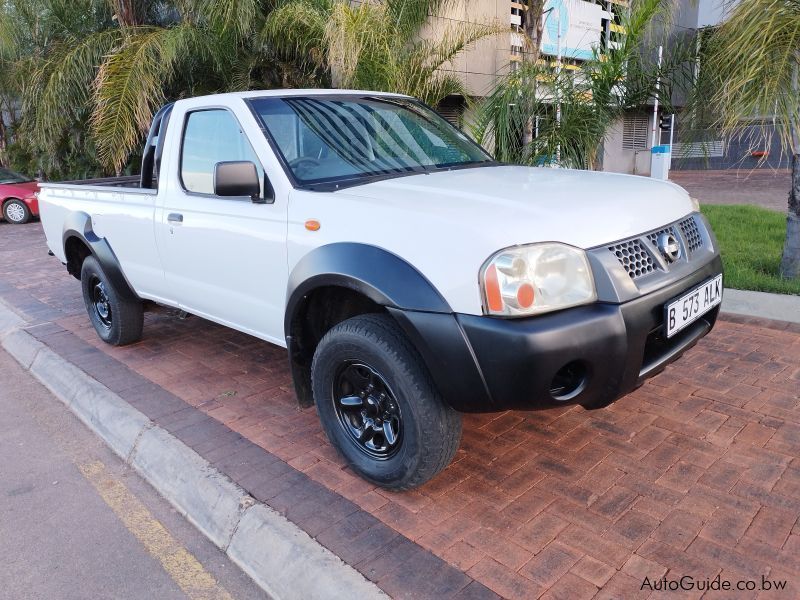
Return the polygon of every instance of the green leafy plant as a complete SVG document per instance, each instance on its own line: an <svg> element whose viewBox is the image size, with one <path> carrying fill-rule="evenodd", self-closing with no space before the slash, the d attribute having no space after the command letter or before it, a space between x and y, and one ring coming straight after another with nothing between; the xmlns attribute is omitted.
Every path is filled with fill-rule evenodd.
<svg viewBox="0 0 800 600"><path fill-rule="evenodd" d="M268 16L263 32L264 41L288 58L315 70L329 73L335 87L406 93L434 105L449 95L468 95L462 79L445 69L459 54L479 40L507 30L495 24L464 23L448 26L427 37L424 30L429 15L443 8L449 3L445 0L376 0L354 3L343 0L289 0L282 3Z"/></svg>
<svg viewBox="0 0 800 600"><path fill-rule="evenodd" d="M735 4L726 2L729 13L727 20L714 32L708 36L691 107L692 116L699 122L709 123L727 135L737 134L755 125L764 147L769 147L773 135L778 135L784 152L793 156L792 186L789 195L787 226L780 271L784 278L800 279L800 0L749 0Z"/></svg>
<svg viewBox="0 0 800 600"><path fill-rule="evenodd" d="M666 57L660 69L643 52L656 46L651 39L655 25L668 21L674 4L666 0L636 0L621 21L626 33L620 44L602 51L595 49L593 57L582 64L579 70L559 69L554 60L526 61L500 78L495 88L479 107L472 126L473 134L480 143L494 147L497 159L507 162L534 165L551 164L557 161L560 165L578 168L594 168L598 162L598 154L608 129L628 110L644 106L648 99L657 94L661 101L669 105L671 87L667 83L670 74L683 68L685 57L678 51ZM522 133L526 128L535 130L536 135L526 140ZM660 75L663 84L660 91L656 91L656 81ZM560 119L556 116L560 106Z"/></svg>

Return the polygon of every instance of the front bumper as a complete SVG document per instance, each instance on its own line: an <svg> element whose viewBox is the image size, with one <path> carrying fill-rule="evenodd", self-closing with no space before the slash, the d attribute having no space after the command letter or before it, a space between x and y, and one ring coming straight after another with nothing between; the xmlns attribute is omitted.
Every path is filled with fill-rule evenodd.
<svg viewBox="0 0 800 600"><path fill-rule="evenodd" d="M510 409L529 410L576 403L592 409L602 407L634 389L680 356L713 328L719 311L717 306L670 340L663 339L663 307L670 299L723 272L719 255L690 275L647 295L619 304L601 302L532 318L512 320L473 315L426 313L397 310L391 311L421 353L440 392L451 406L463 412L489 412Z"/></svg>

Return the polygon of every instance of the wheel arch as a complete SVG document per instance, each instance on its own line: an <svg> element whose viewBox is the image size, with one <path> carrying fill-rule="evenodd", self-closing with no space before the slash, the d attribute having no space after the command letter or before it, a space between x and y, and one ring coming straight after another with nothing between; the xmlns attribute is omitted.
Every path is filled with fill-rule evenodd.
<svg viewBox="0 0 800 600"><path fill-rule="evenodd" d="M119 261L107 240L98 236L93 230L91 217L87 213L75 212L69 215L65 222L62 238L62 242L67 262L67 271L79 280L82 264L88 255L94 256L113 285L126 300L136 301L140 300L125 276Z"/></svg>
<svg viewBox="0 0 800 600"><path fill-rule="evenodd" d="M295 388L300 405L307 406L313 404L311 385L311 363L316 346L322 338L332 327L349 318L366 313L391 313L389 309L410 310L443 313L451 313L449 305L425 276L399 256L378 247L355 243L337 243L317 248L301 259L289 276L287 291L287 304L284 323L285 334Z"/></svg>

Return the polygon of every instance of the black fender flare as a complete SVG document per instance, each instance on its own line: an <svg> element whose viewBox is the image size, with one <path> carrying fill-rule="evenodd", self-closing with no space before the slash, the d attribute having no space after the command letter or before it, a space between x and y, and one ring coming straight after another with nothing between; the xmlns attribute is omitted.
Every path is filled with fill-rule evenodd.
<svg viewBox="0 0 800 600"><path fill-rule="evenodd" d="M377 304L390 308L440 313L452 313L450 306L427 278L409 263L397 255L376 246L349 242L340 242L319 247L305 255L293 269L288 279L287 290L287 301L284 324L285 334L290 335L292 322L303 300L315 289L328 286L342 287L361 293Z"/></svg>
<svg viewBox="0 0 800 600"><path fill-rule="evenodd" d="M492 402L471 348L449 304L426 277L401 257L375 246L356 243L335 243L314 249L296 265L289 277L285 321L285 331L295 389L301 405L312 405L313 399L310 384L310 348L303 348L293 336L293 329L304 302L315 289L328 286L341 287L358 292L385 309L406 334L421 356L445 401L458 410L485 410Z"/></svg>
<svg viewBox="0 0 800 600"><path fill-rule="evenodd" d="M66 254L67 243L72 238L76 238L84 244L99 263L104 272L120 295L127 300L134 301L141 301L134 291L124 274L119 261L107 240L98 236L93 230L91 217L87 213L81 212L72 212L65 221L62 237L62 244ZM74 274L79 279L80 273Z"/></svg>

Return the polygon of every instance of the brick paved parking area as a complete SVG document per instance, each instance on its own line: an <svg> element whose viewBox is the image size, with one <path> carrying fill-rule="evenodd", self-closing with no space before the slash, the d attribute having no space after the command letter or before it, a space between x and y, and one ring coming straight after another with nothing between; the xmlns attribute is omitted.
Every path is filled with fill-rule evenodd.
<svg viewBox="0 0 800 600"><path fill-rule="evenodd" d="M662 598L799 598L800 586L800 326L724 316L713 333L675 365L607 409L589 412L580 408L465 416L463 442L453 464L430 483L410 493L389 493L368 484L350 472L328 444L313 409L299 410L294 399L284 350L197 318L180 319L170 310L148 313L143 342L117 350L98 341L81 304L79 285L46 250L40 225L0 226L0 297L27 315L34 335L111 388L222 469L252 494L281 512L396 598ZM646 576L653 583L690 576L701 582L718 576L733 583L753 580L756 590L721 592L689 591L664 594L641 588ZM762 579L788 582L785 591L761 591Z"/></svg>
<svg viewBox="0 0 800 600"><path fill-rule="evenodd" d="M741 204L758 206L785 213L788 207L788 194L791 187L791 175L789 169L731 169L724 170L674 170L670 172L670 180L683 187L703 204Z"/></svg>

